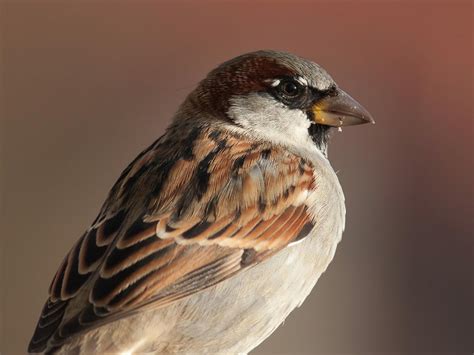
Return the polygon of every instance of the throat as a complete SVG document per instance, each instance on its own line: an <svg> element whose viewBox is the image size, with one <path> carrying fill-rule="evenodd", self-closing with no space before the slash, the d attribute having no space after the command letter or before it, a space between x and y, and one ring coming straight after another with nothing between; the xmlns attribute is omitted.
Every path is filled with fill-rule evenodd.
<svg viewBox="0 0 474 355"><path fill-rule="evenodd" d="M329 139L330 131L330 127L325 125L317 124L311 124L308 129L308 132L311 138L314 143L323 154L327 157L327 147Z"/></svg>

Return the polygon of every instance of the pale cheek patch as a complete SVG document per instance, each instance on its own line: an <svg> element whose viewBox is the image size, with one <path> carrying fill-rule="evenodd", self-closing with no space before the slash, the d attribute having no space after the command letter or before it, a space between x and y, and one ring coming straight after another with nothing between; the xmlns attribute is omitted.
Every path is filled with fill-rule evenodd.
<svg viewBox="0 0 474 355"><path fill-rule="evenodd" d="M245 96L236 96L230 100L231 105L228 111L228 116L249 133L261 139L280 145L297 147L313 145L308 130L311 123L308 119L306 113L298 109L290 109L267 94L257 93L253 93Z"/></svg>

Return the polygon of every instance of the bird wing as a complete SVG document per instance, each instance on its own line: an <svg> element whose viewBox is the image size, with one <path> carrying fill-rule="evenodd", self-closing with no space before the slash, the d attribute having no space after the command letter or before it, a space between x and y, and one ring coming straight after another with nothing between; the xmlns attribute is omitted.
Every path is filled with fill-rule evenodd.
<svg viewBox="0 0 474 355"><path fill-rule="evenodd" d="M223 281L241 270L261 262L297 239L306 235L311 222L304 199L315 183L312 166L307 161L280 148L245 140L228 132L203 129L186 134L187 142L170 143L165 137L159 140L141 154L128 166L112 189L97 219L92 226L75 244L60 266L50 286L50 292L28 350L34 352L61 346L66 339L81 332L129 315L146 307L160 307ZM187 149L172 150L173 146L192 146Z"/></svg>

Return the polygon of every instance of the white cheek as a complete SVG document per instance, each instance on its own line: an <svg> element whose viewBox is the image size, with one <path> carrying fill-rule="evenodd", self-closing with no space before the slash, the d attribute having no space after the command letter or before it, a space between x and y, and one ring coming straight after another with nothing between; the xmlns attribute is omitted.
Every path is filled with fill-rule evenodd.
<svg viewBox="0 0 474 355"><path fill-rule="evenodd" d="M274 143L289 146L302 146L313 145L308 130L310 123L304 111L297 109L290 109L286 106L272 98L270 95L257 93L253 93L245 96L238 96L231 99L231 105L228 111L228 116L251 134L261 139L269 140Z"/></svg>

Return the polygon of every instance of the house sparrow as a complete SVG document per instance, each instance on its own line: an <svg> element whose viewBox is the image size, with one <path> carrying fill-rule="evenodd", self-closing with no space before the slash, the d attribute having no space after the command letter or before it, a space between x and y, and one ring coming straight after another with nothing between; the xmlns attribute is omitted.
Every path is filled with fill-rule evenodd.
<svg viewBox="0 0 474 355"><path fill-rule="evenodd" d="M29 352L63 353L119 352L190 353L247 353L268 337L307 296L332 259L344 228L345 210L343 191L326 155L330 128L373 122L372 117L364 108L338 87L326 71L314 63L291 54L273 51L258 51L237 57L212 70L182 104L165 134L140 154L123 172L111 190L97 218L65 257L50 286L49 295L29 346Z"/></svg>

